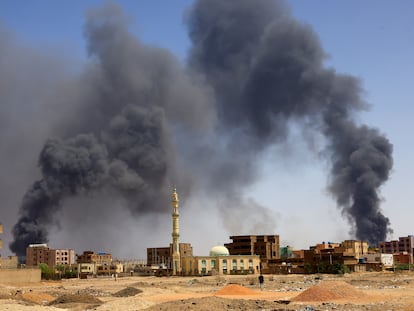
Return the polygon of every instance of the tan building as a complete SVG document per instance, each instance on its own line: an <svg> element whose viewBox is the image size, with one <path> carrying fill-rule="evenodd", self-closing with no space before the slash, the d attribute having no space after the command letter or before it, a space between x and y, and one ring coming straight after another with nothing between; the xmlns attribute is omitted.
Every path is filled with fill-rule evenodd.
<svg viewBox="0 0 414 311"><path fill-rule="evenodd" d="M112 262L112 263L107 265L107 264L98 265L97 267L96 274L99 275L104 275L113 276L115 275L123 272L123 264L119 262Z"/></svg>
<svg viewBox="0 0 414 311"><path fill-rule="evenodd" d="M75 258L75 251L71 249L50 249L49 260L50 260L48 264L48 265L52 267L58 265L71 265L76 263Z"/></svg>
<svg viewBox="0 0 414 311"><path fill-rule="evenodd" d="M77 263L95 263L100 265L101 264L110 264L112 261L112 256L110 253L100 252L96 253L92 251L84 251L82 255L77 255Z"/></svg>
<svg viewBox="0 0 414 311"><path fill-rule="evenodd" d="M0 268L3 269L14 269L18 268L19 264L18 261L18 257L16 256L7 256L9 257L5 258L0 257Z"/></svg>
<svg viewBox="0 0 414 311"><path fill-rule="evenodd" d="M334 252L337 253L341 253L345 256L351 256L355 258L356 259L365 258L365 257L368 253L368 242L359 240L346 240L342 242L341 242L339 247L334 248Z"/></svg>
<svg viewBox="0 0 414 311"><path fill-rule="evenodd" d="M84 251L82 255L77 255L77 265L75 268L75 270L78 274L80 278L85 278L88 276L98 276L96 275L106 276L104 275L110 276L114 275L123 271L123 264L113 262L112 256L110 253L100 252L96 253L92 251Z"/></svg>
<svg viewBox="0 0 414 311"><path fill-rule="evenodd" d="M230 239L234 241L223 245L229 249L230 255L260 255L261 263L260 267L265 270L268 268L268 264L269 260L280 259L280 248L279 235L246 235L242 236L230 236Z"/></svg>
<svg viewBox="0 0 414 311"><path fill-rule="evenodd" d="M183 257L182 264L182 275L214 275L237 274L255 274L260 272L260 256L256 255L230 255L228 249L223 246L216 246L211 249L209 256L193 256Z"/></svg>
<svg viewBox="0 0 414 311"><path fill-rule="evenodd" d="M31 266L37 266L41 263L45 263L52 268L58 265L71 265L75 263L75 254L74 250L70 249L50 249L47 244L31 244L26 250L26 265L30 267Z"/></svg>
<svg viewBox="0 0 414 311"><path fill-rule="evenodd" d="M340 247L341 244L340 243L326 242L328 243L323 242L321 243L316 245L311 248L314 249L315 253L320 253L327 250L334 249Z"/></svg>
<svg viewBox="0 0 414 311"><path fill-rule="evenodd" d="M147 248L147 266L153 266L155 265L160 266L164 266L172 270L173 266L172 265L173 244L171 243L169 247ZM193 256L193 249L190 243L179 243L180 263L184 257Z"/></svg>
<svg viewBox="0 0 414 311"><path fill-rule="evenodd" d="M97 267L96 263L79 263L73 267L75 271L81 279L82 278L86 278L87 275L91 275L95 276L97 273Z"/></svg>

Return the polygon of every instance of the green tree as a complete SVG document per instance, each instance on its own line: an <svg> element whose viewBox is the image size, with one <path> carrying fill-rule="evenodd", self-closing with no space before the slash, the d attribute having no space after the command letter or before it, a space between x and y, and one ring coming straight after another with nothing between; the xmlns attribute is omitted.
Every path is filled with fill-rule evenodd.
<svg viewBox="0 0 414 311"><path fill-rule="evenodd" d="M54 277L54 270L49 267L46 263L41 263L40 262L39 267L41 271L41 275L42 279L50 279Z"/></svg>

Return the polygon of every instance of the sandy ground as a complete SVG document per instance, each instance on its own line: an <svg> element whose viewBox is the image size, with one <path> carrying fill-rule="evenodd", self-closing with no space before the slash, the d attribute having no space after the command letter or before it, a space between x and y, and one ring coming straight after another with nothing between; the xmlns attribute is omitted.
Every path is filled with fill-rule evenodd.
<svg viewBox="0 0 414 311"><path fill-rule="evenodd" d="M262 292L258 287L256 276L194 277L132 277L113 279L64 280L57 282L43 282L36 284L0 284L0 310L69 310L73 311L90 310L126 310L181 310L301 310L305 311L322 310L400 310L405 311L414 310L414 272L387 272L381 273L371 272L369 273L354 273L343 276L323 275L305 275L265 276L265 287Z"/></svg>

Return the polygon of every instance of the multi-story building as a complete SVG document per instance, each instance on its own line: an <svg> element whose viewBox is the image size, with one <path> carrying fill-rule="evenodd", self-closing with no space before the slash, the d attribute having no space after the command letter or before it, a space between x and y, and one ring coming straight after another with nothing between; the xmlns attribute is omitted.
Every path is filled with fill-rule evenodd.
<svg viewBox="0 0 414 311"><path fill-rule="evenodd" d="M401 253L405 252L412 255L413 254L414 244L414 237L413 235L409 235L406 237L401 237L397 240L379 242L379 248L381 253L390 254L394 254Z"/></svg>
<svg viewBox="0 0 414 311"><path fill-rule="evenodd" d="M49 252L49 266L64 265L71 265L76 263L75 258L75 251L71 249L50 249Z"/></svg>
<svg viewBox="0 0 414 311"><path fill-rule="evenodd" d="M49 248L47 244L30 244L28 248L26 250L26 265L30 267L31 266L37 266L41 263L48 263L49 261Z"/></svg>
<svg viewBox="0 0 414 311"><path fill-rule="evenodd" d="M58 265L70 265L75 263L75 254L74 250L70 249L50 249L47 244L30 244L26 251L26 266L37 266L41 263L45 263L52 268Z"/></svg>
<svg viewBox="0 0 414 311"><path fill-rule="evenodd" d="M280 258L280 248L279 235L244 235L242 236L230 236L230 239L234 242L223 245L229 250L230 255L259 255L261 262L261 267L266 270L269 260L278 259Z"/></svg>
<svg viewBox="0 0 414 311"><path fill-rule="evenodd" d="M341 253L345 255L343 256L351 256L357 259L364 258L368 253L368 246L369 248L368 242L359 240L346 240L342 242L341 242L339 247L335 247L335 253Z"/></svg>
<svg viewBox="0 0 414 311"><path fill-rule="evenodd" d="M172 264L173 244L171 243L169 247L147 248L147 266L152 266L154 265L166 267L169 269L172 269ZM179 243L179 252L181 260L185 257L193 256L193 249L190 243Z"/></svg>
<svg viewBox="0 0 414 311"><path fill-rule="evenodd" d="M86 263L105 264L109 265L112 261L112 255L109 253L104 252L100 252L96 253L92 251L84 251L82 255L77 255L77 263Z"/></svg>
<svg viewBox="0 0 414 311"><path fill-rule="evenodd" d="M77 266L73 268L78 274L80 278L86 278L87 276L106 275L110 276L119 273L123 271L123 265L118 263L113 262L112 254L104 252L100 252L96 253L93 251L84 251L82 255L77 255Z"/></svg>
<svg viewBox="0 0 414 311"><path fill-rule="evenodd" d="M327 242L324 242L317 244L314 246L310 247L310 249L315 251L315 253L319 253L323 252L327 250L331 250L336 248L339 247L340 247L340 243Z"/></svg>

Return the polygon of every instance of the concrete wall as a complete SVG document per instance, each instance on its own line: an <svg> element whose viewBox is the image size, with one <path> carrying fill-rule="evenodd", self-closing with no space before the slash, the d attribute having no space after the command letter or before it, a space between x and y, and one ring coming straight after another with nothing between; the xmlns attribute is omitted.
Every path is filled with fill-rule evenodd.
<svg viewBox="0 0 414 311"><path fill-rule="evenodd" d="M40 282L41 278L41 270L39 269L0 269L0 283L19 283L23 282L25 283L30 282L28 283Z"/></svg>

